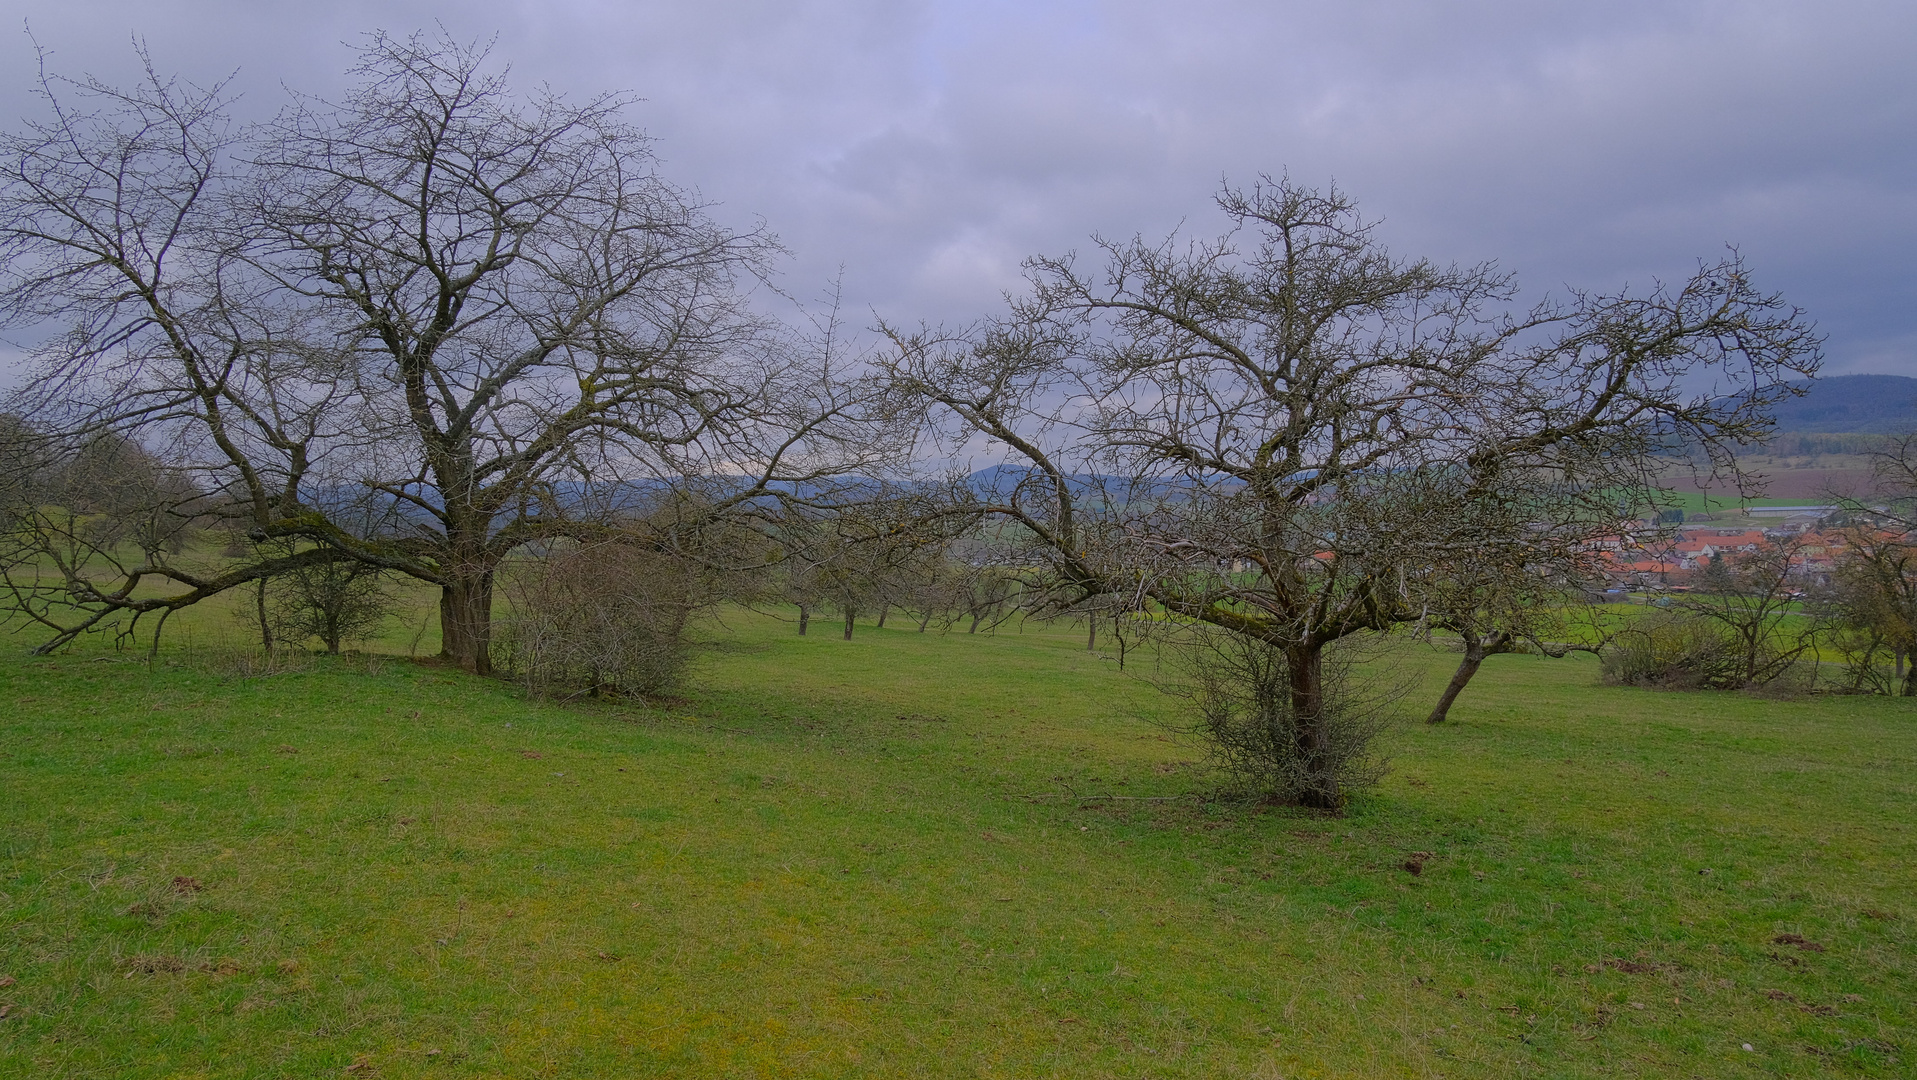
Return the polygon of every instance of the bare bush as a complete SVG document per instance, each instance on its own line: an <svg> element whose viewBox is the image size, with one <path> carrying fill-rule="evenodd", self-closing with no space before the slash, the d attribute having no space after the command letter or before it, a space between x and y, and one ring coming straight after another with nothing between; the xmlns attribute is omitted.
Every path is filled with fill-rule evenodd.
<svg viewBox="0 0 1917 1080"><path fill-rule="evenodd" d="M1170 642L1170 652L1182 678L1165 687L1190 703L1179 729L1204 745L1214 765L1238 792L1274 803L1338 809L1354 794L1376 785L1388 765L1377 744L1407 687L1390 679L1357 678L1358 647L1348 641L1324 654L1320 692L1304 699L1294 692L1293 677L1284 650L1248 637L1206 627L1195 627Z"/></svg>
<svg viewBox="0 0 1917 1080"><path fill-rule="evenodd" d="M1603 678L1612 683L1674 689L1762 689L1790 694L1808 689L1814 680L1818 643L1828 635L1832 621L1819 615L1819 603L1807 603L1803 589L1813 584L1802 569L1803 538L1770 539L1757 550L1713 558L1700 576L1696 591L1660 601L1669 607L1646 615L1619 632L1603 653Z"/></svg>
<svg viewBox="0 0 1917 1080"><path fill-rule="evenodd" d="M1876 694L1909 696L1917 666L1906 667L1906 654L1895 639L1880 626L1862 622L1851 622L1852 612L1839 610L1838 619L1826 640L1826 647L1837 659L1826 676L1823 687L1829 692L1843 694Z"/></svg>
<svg viewBox="0 0 1917 1080"><path fill-rule="evenodd" d="M333 551L328 558L296 565L271 580L267 590L276 613L280 639L297 642L318 637L330 654L338 654L344 641L366 637L390 616L393 605L385 571Z"/></svg>
<svg viewBox="0 0 1917 1080"><path fill-rule="evenodd" d="M1752 683L1746 676L1745 654L1734 632L1721 622L1684 610L1659 610L1648 613L1617 634L1602 652L1601 677L1610 684L1679 690L1744 688ZM1758 641L1756 659L1766 672L1780 672L1789 664L1773 665L1777 658L1764 640Z"/></svg>
<svg viewBox="0 0 1917 1080"><path fill-rule="evenodd" d="M693 613L704 604L709 589L695 565L655 551L624 544L604 543L548 554L518 566L505 587L512 609L504 624L501 639L504 666L535 695L653 694L671 684L683 671L689 656L687 630Z"/></svg>
<svg viewBox="0 0 1917 1080"><path fill-rule="evenodd" d="M1807 612L1805 589L1816 586L1802 566L1806 538L1771 538L1754 551L1713 558L1701 575L1697 590L1674 600L1675 607L1687 614L1713 622L1723 634L1736 664L1721 686L1760 688L1785 676L1802 660L1814 658L1816 644L1825 626Z"/></svg>
<svg viewBox="0 0 1917 1080"><path fill-rule="evenodd" d="M260 555L275 558L287 567L275 576L258 578L246 589L247 601L232 614L256 638L269 657L281 646L301 647L316 637L329 654L338 655L344 642L366 638L393 614L394 601L390 588L390 574L328 547L305 551L303 560L291 559L304 545L278 539L260 543Z"/></svg>

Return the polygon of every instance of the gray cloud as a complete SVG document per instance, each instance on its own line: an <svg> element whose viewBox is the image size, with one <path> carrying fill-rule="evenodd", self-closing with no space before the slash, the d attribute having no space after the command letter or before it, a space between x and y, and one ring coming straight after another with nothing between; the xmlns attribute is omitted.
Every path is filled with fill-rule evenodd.
<svg viewBox="0 0 1917 1080"><path fill-rule="evenodd" d="M658 137L669 176L720 201L725 218L764 217L794 251L786 285L809 296L844 264L847 306L895 317L961 320L990 306L1028 253L1084 247L1089 234L1216 229L1208 198L1223 175L1238 181L1285 169L1306 182L1338 181L1378 217L1396 249L1446 260L1499 259L1536 292L1569 284L1602 289L1680 275L1730 242L1741 246L1765 283L1811 310L1829 334L1832 369L1917 373L1917 281L1907 254L1917 240L1917 78L1908 59L1917 13L1908 3L1665 2L1546 5L1525 0L1319 4L1208 0L1178 4L714 0L702 4L551 2L265 4L173 1L16 6L62 69L129 75L128 35L144 36L160 66L206 80L237 68L249 110L271 110L281 83L321 93L339 87L350 40L374 26L401 32L442 22L458 36L492 36L522 82L544 81L576 95L623 88L643 97L634 118ZM0 42L0 113L30 112L31 45L20 34Z"/></svg>

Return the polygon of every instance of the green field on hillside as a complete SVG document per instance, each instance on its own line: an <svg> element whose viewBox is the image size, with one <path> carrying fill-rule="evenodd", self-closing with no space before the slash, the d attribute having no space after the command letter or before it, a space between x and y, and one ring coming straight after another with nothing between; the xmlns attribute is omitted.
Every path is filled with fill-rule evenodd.
<svg viewBox="0 0 1917 1080"><path fill-rule="evenodd" d="M66 1077L420 1076L424 1077L831 1076L1149 1077L1904 1076L1917 1064L1917 703L1896 700L1669 694L1597 686L1595 661L1496 656L1441 729L1407 721L1391 733L1392 775L1340 819L1209 800L1196 749L1166 735L1167 699L1066 630L970 636L861 628L852 642L744 613L717 627L682 698L660 703L532 703L510 686L399 658L314 660L265 674L222 654L219 619L189 625L153 665L107 654L0 661L0 984L0 1075ZM1454 658L1408 644L1394 662L1426 686L1405 705L1417 715ZM405 653L412 629L383 643Z"/></svg>
<svg viewBox="0 0 1917 1080"><path fill-rule="evenodd" d="M1742 517L1741 511L1748 508L1815 506L1826 504L1826 500L1812 497L1791 498L1757 497L1745 499L1722 495L1708 495L1698 492L1671 492L1663 497L1662 506L1684 510L1687 516L1707 514L1717 517ZM1781 523L1782 518L1772 518L1771 524Z"/></svg>

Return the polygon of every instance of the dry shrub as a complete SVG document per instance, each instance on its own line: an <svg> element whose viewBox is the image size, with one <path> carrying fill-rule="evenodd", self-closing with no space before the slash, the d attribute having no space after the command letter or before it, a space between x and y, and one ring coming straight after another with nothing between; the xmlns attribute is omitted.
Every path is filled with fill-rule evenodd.
<svg viewBox="0 0 1917 1080"><path fill-rule="evenodd" d="M1617 633L1601 652L1601 675L1606 683L1670 690L1751 689L1789 696L1808 691L1816 668L1799 643L1779 640L1774 634L1760 639L1755 657L1745 656L1735 633L1718 620L1683 610L1656 610L1638 618L1633 625Z"/></svg>
<svg viewBox="0 0 1917 1080"><path fill-rule="evenodd" d="M1601 653L1602 680L1612 684L1668 689L1736 688L1742 684L1735 643L1726 629L1714 621L1687 613L1659 610L1645 614L1627 628L1618 632Z"/></svg>
<svg viewBox="0 0 1917 1080"><path fill-rule="evenodd" d="M1327 650L1323 662L1323 702L1319 718L1320 737L1309 738L1293 704L1285 655L1281 650L1242 635L1198 627L1174 648L1183 678L1167 688L1190 702L1179 729L1205 747L1214 766L1237 793L1286 805L1343 805L1352 795L1376 785L1388 766L1376 743L1390 724L1409 684L1369 665L1360 673L1361 645L1354 641L1341 642Z"/></svg>
<svg viewBox="0 0 1917 1080"><path fill-rule="evenodd" d="M517 568L506 585L512 613L502 621L499 645L504 668L536 695L553 696L654 693L671 684L682 672L689 657L687 630L692 614L703 605L708 591L698 569L682 560L634 545L605 543L549 553Z"/></svg>
<svg viewBox="0 0 1917 1080"><path fill-rule="evenodd" d="M1830 687L1823 673L1823 667L1814 658L1800 657L1792 660L1763 682L1751 685L1746 688L1756 696L1777 700L1793 700L1820 692L1828 692Z"/></svg>

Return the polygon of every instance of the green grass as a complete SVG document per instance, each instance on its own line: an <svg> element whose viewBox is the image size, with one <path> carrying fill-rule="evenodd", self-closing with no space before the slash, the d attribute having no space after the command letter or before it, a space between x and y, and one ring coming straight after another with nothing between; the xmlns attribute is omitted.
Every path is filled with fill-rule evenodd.
<svg viewBox="0 0 1917 1080"><path fill-rule="evenodd" d="M1689 515L1702 514L1738 516L1738 511L1745 508L1814 506L1827 504L1828 499L1820 497L1801 497L1797 498L1765 497L1739 498L1733 493L1708 495L1698 492L1670 492L1661 497L1659 507L1682 509Z"/></svg>
<svg viewBox="0 0 1917 1080"><path fill-rule="evenodd" d="M148 665L104 656L0 659L0 961L0 1075L73 1077L408 1076L1576 1077L1610 1075L1905 1076L1917 1059L1913 799L1917 709L1907 701L1680 695L1598 687L1590 660L1494 657L1442 729L1409 722L1392 733L1395 772L1343 819L1206 802L1194 756L1149 722L1166 701L1065 632L945 637L863 627L852 643L741 614L702 661L684 700L663 707L534 704L504 685L402 660L345 659L261 678L220 675L205 655ZM1408 650L1402 662L1430 688L1453 658ZM1433 853L1417 877L1402 867L1418 851ZM1823 951L1774 940L1795 933Z"/></svg>

